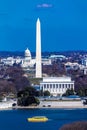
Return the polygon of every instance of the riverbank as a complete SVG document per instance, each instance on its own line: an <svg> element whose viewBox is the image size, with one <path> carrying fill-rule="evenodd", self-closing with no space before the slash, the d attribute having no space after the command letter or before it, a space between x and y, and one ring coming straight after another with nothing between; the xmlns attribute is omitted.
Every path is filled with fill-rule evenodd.
<svg viewBox="0 0 87 130"><path fill-rule="evenodd" d="M12 109L12 106L14 103L17 104L17 101L11 100L10 101L6 101L0 102L0 110L5 110Z"/></svg>
<svg viewBox="0 0 87 130"><path fill-rule="evenodd" d="M0 102L0 110L4 110L15 109L35 109L39 108L37 109L50 108L48 109L55 108L67 109L71 109L75 108L73 109L80 108L78 109L83 108L87 108L87 105L83 105L83 102L81 101L66 101L60 100L62 101L40 101L40 104L36 106L35 105L27 106L16 106L18 105L14 106L13 107L13 103L17 104L17 102L11 101L4 102Z"/></svg>
<svg viewBox="0 0 87 130"><path fill-rule="evenodd" d="M87 105L83 105L82 101L41 101L39 105L37 106L32 105L34 106L16 106L12 108L19 109L28 109L41 108L39 109L44 108L50 108L48 109L53 108L68 108L66 109L70 108L68 109L79 108L87 108Z"/></svg>
<svg viewBox="0 0 87 130"><path fill-rule="evenodd" d="M67 106L69 107L65 106L61 106L55 107L56 106L52 107L54 106L50 107L45 107L33 106L15 106L17 107L13 107L13 109L42 109L49 108L49 109L53 108L58 109L56 108L61 109L78 109L87 108L87 106Z"/></svg>

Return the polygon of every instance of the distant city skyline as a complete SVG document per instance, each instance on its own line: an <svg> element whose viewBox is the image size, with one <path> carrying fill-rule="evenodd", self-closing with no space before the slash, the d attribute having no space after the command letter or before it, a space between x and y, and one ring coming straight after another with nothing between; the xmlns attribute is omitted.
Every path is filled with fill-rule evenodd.
<svg viewBox="0 0 87 130"><path fill-rule="evenodd" d="M60 1L56 0L34 0L36 1L28 0L14 0L16 1L8 0L2 0L4 1L0 1L0 51L23 51L28 47L31 52L35 52L36 46L36 22L38 17L40 18L42 31L41 33L42 45L42 51L58 51L77 50L87 50L87 1L85 0L84 1L80 0L64 0Z"/></svg>

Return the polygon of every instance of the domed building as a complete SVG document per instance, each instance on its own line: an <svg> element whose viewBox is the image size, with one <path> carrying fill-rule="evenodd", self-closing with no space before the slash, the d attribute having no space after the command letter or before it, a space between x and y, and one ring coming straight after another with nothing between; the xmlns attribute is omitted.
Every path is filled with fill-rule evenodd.
<svg viewBox="0 0 87 130"><path fill-rule="evenodd" d="M27 58L31 60L31 53L29 49L27 48L25 51L25 58Z"/></svg>
<svg viewBox="0 0 87 130"><path fill-rule="evenodd" d="M21 66L24 68L28 68L33 67L36 61L34 60L36 59L32 59L31 53L29 49L27 48L25 51L24 55L25 57L22 61Z"/></svg>

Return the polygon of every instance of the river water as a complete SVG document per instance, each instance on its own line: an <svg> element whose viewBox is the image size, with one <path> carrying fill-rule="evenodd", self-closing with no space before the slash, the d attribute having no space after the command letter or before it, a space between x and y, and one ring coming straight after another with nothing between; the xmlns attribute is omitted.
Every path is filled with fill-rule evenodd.
<svg viewBox="0 0 87 130"><path fill-rule="evenodd" d="M28 109L6 110L0 111L0 130L59 130L59 128L65 124L77 121L87 121L87 109L50 109L52 108L46 109L47 108L43 109ZM50 119L46 122L42 122L36 123L28 122L27 119L28 118L33 116L45 116L49 118Z"/></svg>

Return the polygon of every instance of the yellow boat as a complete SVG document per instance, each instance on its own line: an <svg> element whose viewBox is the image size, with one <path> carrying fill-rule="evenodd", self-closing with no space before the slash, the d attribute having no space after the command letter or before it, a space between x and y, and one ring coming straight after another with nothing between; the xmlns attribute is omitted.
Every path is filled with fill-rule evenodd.
<svg viewBox="0 0 87 130"><path fill-rule="evenodd" d="M36 117L28 118L29 123L30 122L45 122L49 119L47 117L43 116L34 116Z"/></svg>

